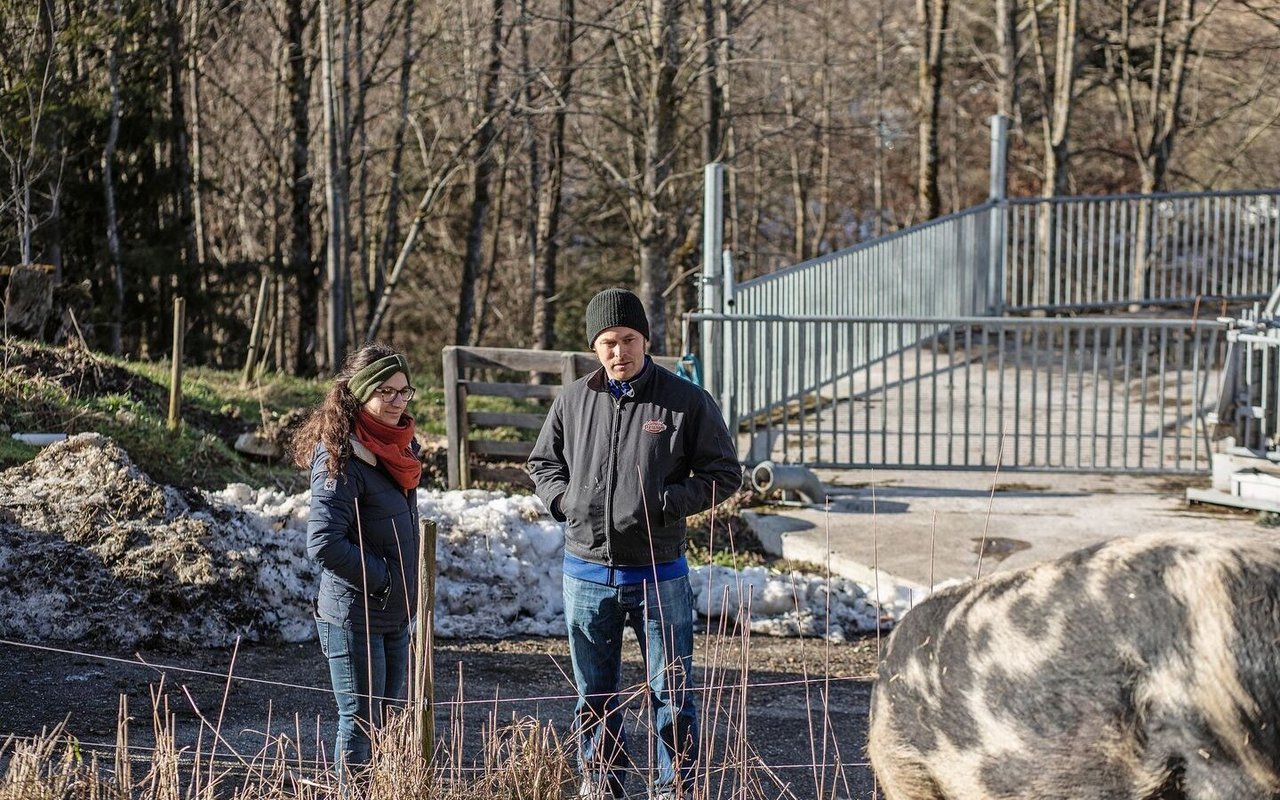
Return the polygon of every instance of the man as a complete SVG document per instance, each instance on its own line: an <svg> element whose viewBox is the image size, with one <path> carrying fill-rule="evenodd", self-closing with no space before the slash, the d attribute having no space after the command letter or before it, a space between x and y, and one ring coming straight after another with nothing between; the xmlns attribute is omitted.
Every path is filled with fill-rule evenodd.
<svg viewBox="0 0 1280 800"><path fill-rule="evenodd" d="M657 741L657 772L652 798L690 797L698 754L697 701L692 665L694 611L686 555L686 516L708 509L733 494L740 487L741 473L733 441L712 398L702 389L659 366L647 355L649 328L646 311L635 293L611 288L594 296L585 313L587 340L602 364L600 369L570 385L556 398L526 466L540 497L555 519L566 523L563 585L567 628L577 692L578 763L582 774L580 797L596 800L622 797L627 759L620 696L622 635L625 624L633 627L646 661Z"/></svg>

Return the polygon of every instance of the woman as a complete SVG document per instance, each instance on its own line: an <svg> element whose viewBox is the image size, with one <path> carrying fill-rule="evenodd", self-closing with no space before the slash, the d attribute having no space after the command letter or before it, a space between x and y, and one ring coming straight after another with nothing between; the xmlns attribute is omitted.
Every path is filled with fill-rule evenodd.
<svg viewBox="0 0 1280 800"><path fill-rule="evenodd" d="M409 620L417 602L418 516L415 491L422 473L414 437L414 419L405 411L415 392L405 357L387 346L369 343L349 355L323 402L315 408L293 442L294 462L311 470L311 493L307 546L309 556L323 568L315 613L321 648L327 658L339 714L334 764L339 773L370 760L370 731L382 723L384 710L404 698L409 646Z"/></svg>

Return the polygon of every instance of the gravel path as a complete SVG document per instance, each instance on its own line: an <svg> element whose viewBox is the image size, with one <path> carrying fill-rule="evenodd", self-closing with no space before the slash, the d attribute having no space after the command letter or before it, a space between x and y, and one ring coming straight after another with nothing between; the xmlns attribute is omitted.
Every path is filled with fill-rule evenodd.
<svg viewBox="0 0 1280 800"><path fill-rule="evenodd" d="M150 746L151 691L163 678L170 710L176 716L178 746L194 746L202 717L213 722L221 714L224 739L242 755L259 752L268 731L302 741L304 758L315 758L317 738L330 751L334 714L324 663L314 644L245 647L235 654L234 680L222 709L224 689L233 654L232 649L114 654L119 661L0 644L6 668L0 675L0 734L34 735L63 721L86 747L114 741L120 694L129 696L132 746ZM740 773L724 765L737 763L744 746L770 768L751 770L766 798L872 798L871 779L863 751L876 643L874 637L831 646L819 640L703 635L697 638L695 659L710 687L704 719L714 719L711 763L723 785L712 794L727 798ZM526 717L552 722L561 734L568 728L573 708L570 664L564 639L518 638L501 640L439 640L436 650L437 704L464 699L462 720L451 716L451 705L438 708L438 734L454 742L461 737L466 758L477 755L485 725ZM639 683L638 650L632 641L626 647L625 684ZM742 653L749 653L744 738L742 731ZM634 742L643 742L644 733L637 713L628 722Z"/></svg>
<svg viewBox="0 0 1280 800"><path fill-rule="evenodd" d="M6 668L0 686L0 735L33 736L61 722L89 749L114 743L120 695L128 695L132 746L151 746L152 691L163 682L170 712L176 717L178 746L195 746L203 717L212 726L221 713L224 741L245 756L263 749L269 732L302 742L303 758L315 758L317 736L327 752L332 746L334 711L323 660L313 643L167 653L114 654L115 660L0 643ZM699 635L695 657L709 691L703 719L715 718L710 762L724 785L712 794L727 797L738 774L723 765L737 762L744 747L769 769L752 769L765 797L871 797L870 778L864 755L870 681L876 659L876 639L828 645L821 640ZM529 716L553 724L561 735L571 722L573 702L567 649L562 638L561 639L439 640L435 647L437 734L452 743L461 739L464 758L476 758L484 727ZM627 642L625 683L639 683L640 666L636 644ZM742 655L747 652L745 737L742 731ZM632 742L645 741L637 712L630 722ZM460 720L450 715L460 694L465 712ZM233 656L236 679L223 697ZM202 751L208 752L210 727L206 727Z"/></svg>

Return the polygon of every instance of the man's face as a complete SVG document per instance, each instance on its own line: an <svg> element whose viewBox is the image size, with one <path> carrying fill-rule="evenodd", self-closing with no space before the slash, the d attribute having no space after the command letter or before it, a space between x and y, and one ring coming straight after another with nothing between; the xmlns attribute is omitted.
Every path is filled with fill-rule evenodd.
<svg viewBox="0 0 1280 800"><path fill-rule="evenodd" d="M630 380L644 367L644 356L648 341L635 329L623 326L615 326L603 330L594 341L593 349L610 378L617 380Z"/></svg>

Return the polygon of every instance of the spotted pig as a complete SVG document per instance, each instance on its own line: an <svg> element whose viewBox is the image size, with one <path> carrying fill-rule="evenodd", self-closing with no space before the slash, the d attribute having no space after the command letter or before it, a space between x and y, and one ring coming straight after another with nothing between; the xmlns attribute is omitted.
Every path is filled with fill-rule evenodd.
<svg viewBox="0 0 1280 800"><path fill-rule="evenodd" d="M1007 798L1250 800L1280 797L1280 549L1267 543L1203 535L1163 535L1108 542L1047 562L938 592L907 614L887 643L873 695L869 754L886 800Z"/></svg>

